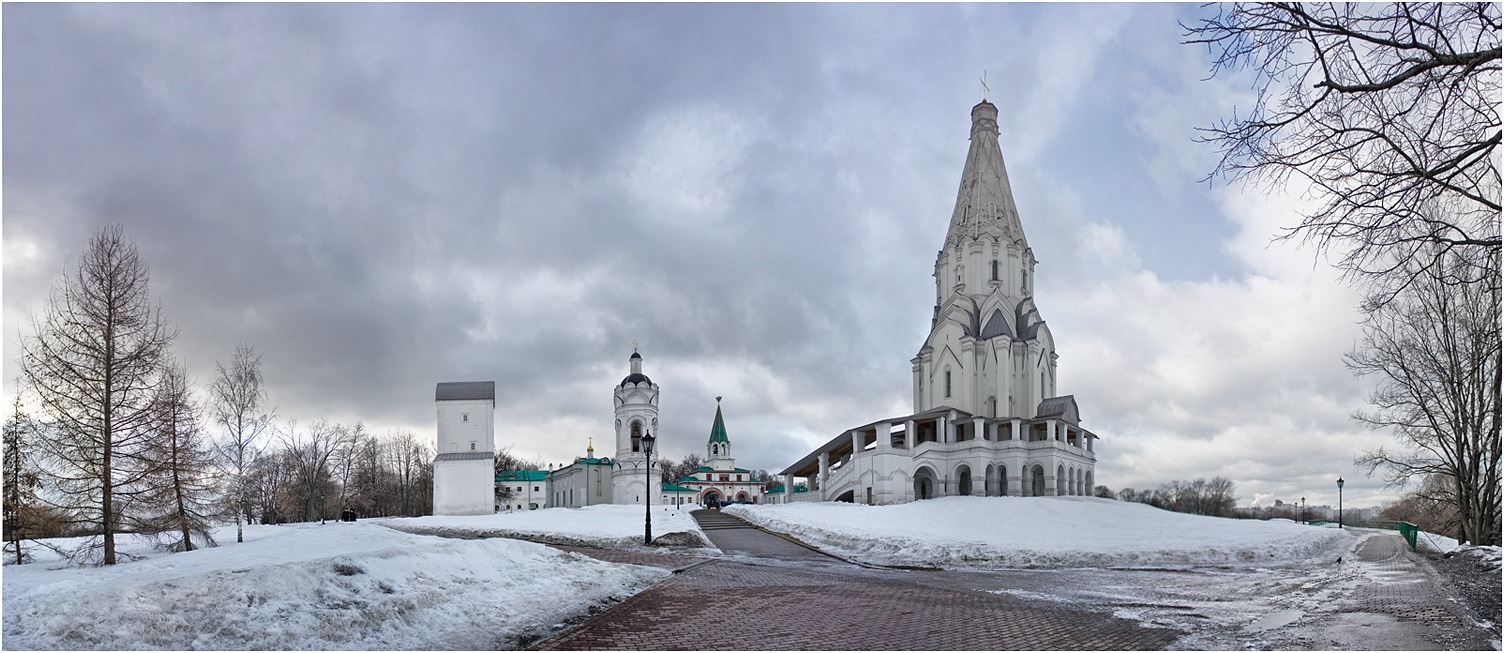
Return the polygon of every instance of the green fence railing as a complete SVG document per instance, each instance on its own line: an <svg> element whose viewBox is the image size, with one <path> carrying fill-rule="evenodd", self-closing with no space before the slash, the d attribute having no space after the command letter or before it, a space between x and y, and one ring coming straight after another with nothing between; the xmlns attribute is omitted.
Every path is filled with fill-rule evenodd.
<svg viewBox="0 0 1504 653"><path fill-rule="evenodd" d="M1359 521L1349 522L1347 526L1363 528L1373 528L1391 530L1397 530L1410 546L1412 551L1416 551L1419 526L1403 521L1374 520L1372 521ZM1305 522L1310 525L1318 525L1332 523L1336 523L1335 520L1321 519L1312 519Z"/></svg>
<svg viewBox="0 0 1504 653"><path fill-rule="evenodd" d="M1416 551L1417 541L1417 535L1419 530L1417 525L1407 522L1402 521L1398 523L1398 529L1413 551Z"/></svg>

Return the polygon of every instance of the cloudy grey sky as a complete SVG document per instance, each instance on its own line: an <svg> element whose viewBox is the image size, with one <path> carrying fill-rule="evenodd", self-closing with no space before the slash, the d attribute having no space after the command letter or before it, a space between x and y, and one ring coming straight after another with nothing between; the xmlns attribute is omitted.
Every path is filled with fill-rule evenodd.
<svg viewBox="0 0 1504 653"><path fill-rule="evenodd" d="M1336 503L1335 478L1347 477L1347 505L1368 505L1392 495L1350 465L1355 453L1388 441L1350 422L1367 389L1344 370L1341 357L1357 338L1355 296L1313 252L1269 240L1302 204L1299 191L1203 183L1216 155L1193 131L1252 101L1245 77L1207 79L1207 52L1181 43L1178 25L1207 10L1185 4L953 5L74 5L5 4L3 11L4 394L15 394L17 341L98 225L122 223L152 268L152 291L180 332L176 347L202 385L239 342L261 350L272 401L283 418L332 420L433 436L435 382L496 379L498 443L558 463L610 439L613 387L626 373L633 340L640 340L645 372L662 386L661 440L667 456L703 451L719 394L739 465L777 471L846 428L911 411L910 364L931 324L934 262L953 204L983 70L1000 113L1001 143L1037 267L1037 302L1059 345L1060 391L1077 396L1086 426L1101 435L1097 480L1116 489L1219 474L1236 480L1241 504L1259 496Z"/></svg>

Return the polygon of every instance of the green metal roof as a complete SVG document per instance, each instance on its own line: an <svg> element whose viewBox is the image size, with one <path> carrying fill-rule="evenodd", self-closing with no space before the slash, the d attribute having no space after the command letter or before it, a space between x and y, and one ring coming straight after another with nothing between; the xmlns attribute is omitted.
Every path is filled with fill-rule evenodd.
<svg viewBox="0 0 1504 653"><path fill-rule="evenodd" d="M730 473L734 472L745 473L751 473L751 471L743 468L735 468L728 470L716 469L703 465L692 471L696 472L721 472Z"/></svg>
<svg viewBox="0 0 1504 653"><path fill-rule="evenodd" d="M540 482L546 480L548 472L544 470L507 470L498 473L495 477L495 482Z"/></svg>
<svg viewBox="0 0 1504 653"><path fill-rule="evenodd" d="M729 444L729 440L727 437L720 406L720 398L717 396L717 408L709 440L709 443L725 443Z"/></svg>
<svg viewBox="0 0 1504 653"><path fill-rule="evenodd" d="M662 483L662 491L667 492L679 492L694 493L698 490L687 488L671 483Z"/></svg>

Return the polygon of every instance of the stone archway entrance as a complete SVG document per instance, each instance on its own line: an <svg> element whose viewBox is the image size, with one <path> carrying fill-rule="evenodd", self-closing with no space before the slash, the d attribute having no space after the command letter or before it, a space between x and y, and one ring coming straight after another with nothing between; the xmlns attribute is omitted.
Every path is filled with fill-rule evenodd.
<svg viewBox="0 0 1504 653"><path fill-rule="evenodd" d="M972 493L972 476L970 468L963 465L958 472L958 494L961 496L970 496Z"/></svg>
<svg viewBox="0 0 1504 653"><path fill-rule="evenodd" d="M1034 465L1031 474L1031 496L1045 496L1045 476L1044 471L1041 465Z"/></svg>
<svg viewBox="0 0 1504 653"><path fill-rule="evenodd" d="M935 498L936 479L932 470L927 467L921 467L915 471L914 480L914 496L915 500L922 500Z"/></svg>
<svg viewBox="0 0 1504 653"><path fill-rule="evenodd" d="M705 491L700 498L700 503L703 505L712 505L721 503L724 501L723 497L719 491L712 489Z"/></svg>

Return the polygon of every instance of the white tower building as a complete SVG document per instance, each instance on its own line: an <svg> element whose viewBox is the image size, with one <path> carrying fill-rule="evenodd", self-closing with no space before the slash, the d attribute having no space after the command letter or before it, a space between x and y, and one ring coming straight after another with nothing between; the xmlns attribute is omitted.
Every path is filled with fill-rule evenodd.
<svg viewBox="0 0 1504 653"><path fill-rule="evenodd" d="M612 475L614 504L641 504L658 495L661 476L656 457L650 462L643 451L641 441L649 432L658 432L659 386L642 372L642 358L635 348L629 359L631 371L614 390L616 445L615 464ZM650 464L651 470L644 470Z"/></svg>
<svg viewBox="0 0 1504 653"><path fill-rule="evenodd" d="M434 460L434 485L433 506L435 515L466 515L489 514L495 511L495 476L493 464L494 438L495 381L438 383L436 388L437 422L436 449L439 453Z"/></svg>

